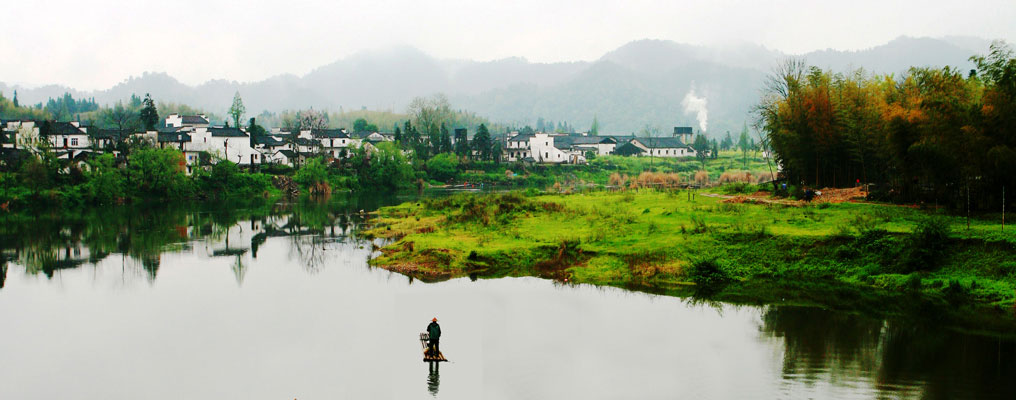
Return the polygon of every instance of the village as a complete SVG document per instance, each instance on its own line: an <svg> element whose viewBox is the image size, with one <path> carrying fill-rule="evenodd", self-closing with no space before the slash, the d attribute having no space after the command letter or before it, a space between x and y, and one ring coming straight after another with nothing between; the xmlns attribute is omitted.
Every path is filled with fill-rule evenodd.
<svg viewBox="0 0 1016 400"><path fill-rule="evenodd" d="M120 158L126 146L135 146L176 149L184 154L186 174L191 174L197 168L209 167L222 159L246 167L271 164L298 167L311 158L339 159L350 157L354 148L363 147L369 154L379 142L396 142L396 135L388 132L350 131L343 129L312 129L289 131L276 127L256 135L241 127L213 126L206 115L189 115L169 114L155 130L129 132L86 125L79 122L38 121L29 119L0 121L0 164L26 153L33 154L48 148L59 159L85 167L87 159L102 154L111 153ZM693 157L697 154L692 147L693 127L675 127L671 137L639 137L632 135L593 135L588 133L514 132L491 135L492 151L501 162L544 164L585 164L588 157L608 155L643 156L670 158ZM454 138L468 138L465 128L457 128ZM480 151L471 147L474 154Z"/></svg>

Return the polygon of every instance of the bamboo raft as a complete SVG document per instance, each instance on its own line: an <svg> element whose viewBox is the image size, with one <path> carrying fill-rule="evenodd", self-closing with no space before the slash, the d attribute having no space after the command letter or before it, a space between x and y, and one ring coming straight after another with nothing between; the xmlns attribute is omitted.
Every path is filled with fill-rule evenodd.
<svg viewBox="0 0 1016 400"><path fill-rule="evenodd" d="M424 362L444 362L448 361L439 350L434 354L428 351L429 333L421 333L420 336L421 346L422 344L424 358L423 359Z"/></svg>

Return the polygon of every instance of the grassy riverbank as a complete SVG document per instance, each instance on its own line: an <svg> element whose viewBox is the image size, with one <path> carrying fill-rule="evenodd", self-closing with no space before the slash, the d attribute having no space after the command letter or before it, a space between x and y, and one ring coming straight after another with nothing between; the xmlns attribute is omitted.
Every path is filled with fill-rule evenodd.
<svg viewBox="0 0 1016 400"><path fill-rule="evenodd" d="M716 300L756 303L789 302L892 312L903 305L899 298L915 298L959 309L980 308L1012 311L1016 294L1016 231L1002 232L1000 224L974 219L968 231L962 218L936 215L906 207L852 203L811 205L802 207L726 203L721 199L681 192L642 191L638 192L592 192L567 195L524 196L516 193L454 196L382 208L370 235L393 239L372 264L425 280L436 280L465 276L491 277L537 275L570 282L625 287L672 295L703 295Z"/></svg>

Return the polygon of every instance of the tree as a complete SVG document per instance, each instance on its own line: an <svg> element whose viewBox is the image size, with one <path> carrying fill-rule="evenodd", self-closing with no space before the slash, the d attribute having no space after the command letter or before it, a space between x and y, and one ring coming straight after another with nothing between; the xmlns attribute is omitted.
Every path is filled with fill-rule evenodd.
<svg viewBox="0 0 1016 400"><path fill-rule="evenodd" d="M590 135L594 136L598 136L599 130L599 123L597 118L594 114L594 118L591 126L589 132Z"/></svg>
<svg viewBox="0 0 1016 400"><path fill-rule="evenodd" d="M440 140L439 153L450 153L453 151L450 134L446 125L442 122L440 129Z"/></svg>
<svg viewBox="0 0 1016 400"><path fill-rule="evenodd" d="M374 152L367 152L362 146L354 150L350 163L356 168L360 185L388 189L395 189L403 186L407 186L414 175L413 168L402 152L393 142L382 142L377 144Z"/></svg>
<svg viewBox="0 0 1016 400"><path fill-rule="evenodd" d="M16 147L37 156L44 153L48 152L50 146L50 142L40 135L37 128L33 128L26 124L21 124L16 134Z"/></svg>
<svg viewBox="0 0 1016 400"><path fill-rule="evenodd" d="M396 126L395 125L394 132L394 141L397 143L401 143L403 140L402 133L400 127Z"/></svg>
<svg viewBox="0 0 1016 400"><path fill-rule="evenodd" d="M741 132L738 142L738 149L742 152L743 160L743 165L746 170L747 168L747 153L751 148L751 144L749 140L747 125L745 124Z"/></svg>
<svg viewBox="0 0 1016 400"><path fill-rule="evenodd" d="M726 131L726 135L720 143L720 149L723 150L730 150L733 146L734 145L732 137L729 131Z"/></svg>
<svg viewBox="0 0 1016 400"><path fill-rule="evenodd" d="M17 92L18 91L14 90L13 97L13 105L15 108L19 108L20 107L18 97Z"/></svg>
<svg viewBox="0 0 1016 400"><path fill-rule="evenodd" d="M183 172L185 163L183 153L174 149L145 149L134 152L128 160L126 171L128 182L128 187L134 188L139 195L157 198L167 198L187 195L187 180Z"/></svg>
<svg viewBox="0 0 1016 400"><path fill-rule="evenodd" d="M251 117L249 120L247 131L249 133L250 147L255 148L256 143L257 139L262 137L266 135L267 131L261 126L257 124L255 118Z"/></svg>
<svg viewBox="0 0 1016 400"><path fill-rule="evenodd" d="M359 118L354 121L353 127L353 131L356 132L364 132L368 131L368 122L363 118Z"/></svg>
<svg viewBox="0 0 1016 400"><path fill-rule="evenodd" d="M455 154L461 157L466 157L470 155L470 144L468 139L467 130L463 128L459 128L461 129L456 129L454 134L455 140L454 146L455 148Z"/></svg>
<svg viewBox="0 0 1016 400"><path fill-rule="evenodd" d="M711 144L707 138L703 134L698 134L695 138L692 146L696 153L696 157L702 164L703 170L705 167L706 161L708 158L708 154L710 150Z"/></svg>
<svg viewBox="0 0 1016 400"><path fill-rule="evenodd" d="M123 102L119 102L111 108L104 109L101 115L101 119L106 125L117 129L120 137L124 137L126 134L133 133L138 127L138 113L124 106Z"/></svg>
<svg viewBox="0 0 1016 400"><path fill-rule="evenodd" d="M441 132L438 126L432 123L428 130L429 154L440 154L442 151Z"/></svg>
<svg viewBox="0 0 1016 400"><path fill-rule="evenodd" d="M245 113L246 111L245 107L238 91L234 95L233 101L228 113L231 115L234 122L234 126L238 128L240 127L239 121Z"/></svg>
<svg viewBox="0 0 1016 400"><path fill-rule="evenodd" d="M146 131L152 131L156 129L156 126L159 121L159 115L154 101L147 92L143 101L143 106L140 112L140 120L143 126Z"/></svg>
<svg viewBox="0 0 1016 400"><path fill-rule="evenodd" d="M328 183L328 170L326 165L322 162L320 158L316 157L310 159L301 167L296 172L293 176L293 181L302 186L308 188L325 183Z"/></svg>
<svg viewBox="0 0 1016 400"><path fill-rule="evenodd" d="M441 93L429 98L419 97L412 99L408 106L408 111L416 125L426 129L432 124L439 125L442 123L453 123L453 113L449 102L446 96Z"/></svg>
<svg viewBox="0 0 1016 400"><path fill-rule="evenodd" d="M435 156L426 162L427 171L430 178L442 182L446 182L457 176L458 158L454 155L450 153L442 153Z"/></svg>
<svg viewBox="0 0 1016 400"><path fill-rule="evenodd" d="M472 149L477 155L479 159L485 161L490 160L492 143L489 132L487 128L484 124L480 124L474 137L472 142Z"/></svg>
<svg viewBox="0 0 1016 400"><path fill-rule="evenodd" d="M89 167L87 189L93 201L98 204L113 204L119 199L125 198L125 182L123 174L120 169L116 167L116 161L113 154L106 153L99 156L89 161Z"/></svg>

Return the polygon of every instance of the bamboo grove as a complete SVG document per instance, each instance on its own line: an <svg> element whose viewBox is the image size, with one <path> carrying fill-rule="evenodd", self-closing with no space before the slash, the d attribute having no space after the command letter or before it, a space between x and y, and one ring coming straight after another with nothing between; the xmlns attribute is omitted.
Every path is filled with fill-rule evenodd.
<svg viewBox="0 0 1016 400"><path fill-rule="evenodd" d="M923 201L955 206L965 205L969 198L974 208L996 209L1002 206L1003 186L1016 193L1016 60L1010 47L1005 42L994 42L988 55L970 57L976 68L966 72L951 68L912 68L902 76L866 74L862 69L844 75L806 66L802 61L791 60L780 65L768 79L762 99L756 109L757 124L790 184L840 187L863 183L872 184L872 193L887 199L912 202Z"/></svg>

